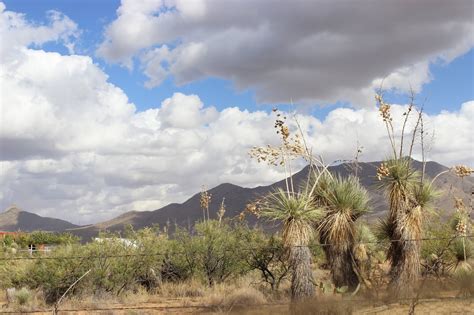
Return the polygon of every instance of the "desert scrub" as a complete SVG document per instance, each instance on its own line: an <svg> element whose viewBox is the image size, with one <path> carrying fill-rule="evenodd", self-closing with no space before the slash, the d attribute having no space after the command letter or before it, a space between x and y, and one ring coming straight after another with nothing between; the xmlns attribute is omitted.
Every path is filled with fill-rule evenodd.
<svg viewBox="0 0 474 315"><path fill-rule="evenodd" d="M15 292L15 298L16 302L20 305L27 305L32 299L32 293L26 288L24 287L19 290Z"/></svg>
<svg viewBox="0 0 474 315"><path fill-rule="evenodd" d="M45 301L50 304L56 302L65 291L80 277L91 267L92 261L88 259L68 259L68 257L84 254L86 253L84 247L78 245L76 246L68 246L56 249L50 257L56 257L56 259L39 259L35 261L31 269L26 273L29 280L28 286L32 289L39 289L43 291L45 297ZM82 286L78 286L75 290L76 293L81 291Z"/></svg>
<svg viewBox="0 0 474 315"><path fill-rule="evenodd" d="M421 248L421 257L423 261L422 266L424 267L423 274L433 274L437 276L444 276L448 270L454 258L452 251L450 249L452 246L456 236L451 227L449 222L442 222L439 217L431 218L430 222L425 225L424 230L424 235L425 241L423 241Z"/></svg>
<svg viewBox="0 0 474 315"><path fill-rule="evenodd" d="M239 233L238 229L217 220L206 220L195 225L192 236L188 231L180 230L176 235L176 243L177 247L182 253L179 263L186 278L197 277L202 279L210 286L220 283L230 278L234 278L247 272L248 268L245 263L246 247L244 240ZM176 259L170 256L166 258L173 262ZM179 264L171 264L176 268Z"/></svg>
<svg viewBox="0 0 474 315"><path fill-rule="evenodd" d="M0 262L0 288L4 289L13 287L18 288L30 285L29 273L34 265L34 261L22 260L15 260L11 261L6 261Z"/></svg>
<svg viewBox="0 0 474 315"><path fill-rule="evenodd" d="M38 259L30 262L22 261L21 265L28 263L28 268L24 273L18 272L18 276L10 278L10 283L15 286L24 285L32 289L39 289L43 291L47 303L55 303L73 283L89 270L91 271L67 294L75 295L82 294L108 294L119 295L128 290L133 290L143 286L149 289L156 288L159 284L160 280L158 276L163 260L159 259L161 252L167 244L167 239L147 229L129 235L131 243L125 243L118 236L110 235L101 235L101 242L93 242L82 245L77 244L58 247L48 255L48 259ZM6 270L15 270L7 267Z"/></svg>
<svg viewBox="0 0 474 315"><path fill-rule="evenodd" d="M288 278L290 267L286 258L287 254L281 238L277 237L276 235L266 236L263 231L257 230L249 230L244 236L245 241L252 250L249 250L245 256L245 261L249 268L249 269L258 271L262 280L262 282L268 285L272 291L278 291L281 283Z"/></svg>

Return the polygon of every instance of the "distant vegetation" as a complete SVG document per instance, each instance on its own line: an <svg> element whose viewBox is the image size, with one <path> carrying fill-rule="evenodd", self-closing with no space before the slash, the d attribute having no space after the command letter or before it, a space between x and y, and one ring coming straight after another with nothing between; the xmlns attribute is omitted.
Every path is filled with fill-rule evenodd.
<svg viewBox="0 0 474 315"><path fill-rule="evenodd" d="M206 291L240 282L244 279L251 279L252 286L263 293L268 300L280 298L288 292L295 292L291 285L294 280L292 262L287 255L285 242L279 233L270 235L257 228L251 228L237 220L229 221L207 220L197 224L192 231L178 228L171 236L162 230L148 228L138 231L129 230L123 235L103 234L99 237L104 241L84 244L65 242L50 253L34 253L33 258L45 257L49 259L29 259L29 253L11 253L9 249L12 243L3 242L2 248L4 260L0 261L0 282L3 288L25 288L33 292L40 292L46 303L54 304L78 278L90 271L68 294L69 299L76 297L80 299L90 296L121 296L136 292L164 295L204 295ZM328 268L333 271L322 279L311 279L322 291L330 296L335 292L342 294L349 289L346 285L353 285L350 275L355 272L356 281L362 280L369 291L385 288L385 280L380 282L379 278L383 273L380 268L390 243L382 236L376 237L376 228L357 223L354 227L353 245L358 249L354 251L355 264L349 264L355 271L340 270L330 246L320 244L314 236L308 239L308 259L313 262L311 270ZM443 224L431 222L422 236L441 240L421 241L421 272L432 276L465 279L474 277L467 261L473 257L473 243L468 239L454 239L456 233L453 228L454 220ZM472 283L466 283L466 290L472 294ZM7 260L14 257L24 257L24 260ZM182 292L182 285L188 288L189 292ZM344 281L341 286L335 285L335 281Z"/></svg>
<svg viewBox="0 0 474 315"><path fill-rule="evenodd" d="M79 238L69 233L56 233L41 231L36 231L29 233L21 232L8 234L4 236L0 241L4 248L9 248L26 249L30 245L60 245L77 243L79 240Z"/></svg>

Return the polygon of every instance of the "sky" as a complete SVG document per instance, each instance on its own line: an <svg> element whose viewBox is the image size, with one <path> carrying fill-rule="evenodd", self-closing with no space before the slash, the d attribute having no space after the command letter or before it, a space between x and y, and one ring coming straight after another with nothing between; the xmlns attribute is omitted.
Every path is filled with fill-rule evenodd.
<svg viewBox="0 0 474 315"><path fill-rule="evenodd" d="M273 128L273 107L296 113L311 147L327 161L353 158L358 143L363 146L362 161L373 161L385 158L390 153L385 131L374 100L375 90L382 87L397 123L406 108L410 89L416 93L416 104L424 106L429 159L446 165L473 164L474 82L474 2L461 0L377 1L281 1L193 0L68 0L3 0L0 5L0 209L14 203L25 210L82 224L108 219L130 210L154 210L172 202L182 202L198 191L203 184L210 188L226 181L247 187L272 183L285 177L282 169L259 164L249 158L248 152L251 147L279 143Z"/></svg>

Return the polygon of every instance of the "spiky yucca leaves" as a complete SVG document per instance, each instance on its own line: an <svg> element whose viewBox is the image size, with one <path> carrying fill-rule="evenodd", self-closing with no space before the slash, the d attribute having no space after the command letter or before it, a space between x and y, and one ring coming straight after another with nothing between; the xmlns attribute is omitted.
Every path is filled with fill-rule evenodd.
<svg viewBox="0 0 474 315"><path fill-rule="evenodd" d="M283 240L286 247L294 246L307 245L313 233L313 228L312 224L322 217L322 210L314 205L316 204L306 194L301 192L297 193L289 193L279 188L265 197L260 204L259 215L264 218L274 221L278 221L284 223L283 234Z"/></svg>
<svg viewBox="0 0 474 315"><path fill-rule="evenodd" d="M308 245L313 233L313 225L315 221L321 218L321 210L315 206L313 200L304 193L289 193L281 189L278 189L267 196L260 204L260 216L273 221L278 221L283 223L283 231L282 233L284 246L288 249L290 267L291 265L292 277L291 292L293 300L299 300L314 296L314 281L311 268L311 254Z"/></svg>
<svg viewBox="0 0 474 315"><path fill-rule="evenodd" d="M401 158L389 160L384 164L388 173L381 177L382 186L385 190L388 198L390 208L388 217L384 225L387 233L390 239L390 244L387 256L391 263L391 288L394 294L398 296L404 295L408 296L412 294L420 272L420 240L422 236L422 224L423 212L426 210L436 194L432 186L420 180L420 174L413 169L411 165L411 160L407 158Z"/></svg>
<svg viewBox="0 0 474 315"><path fill-rule="evenodd" d="M347 286L352 289L358 285L359 281L355 264L354 253L356 242L356 228L355 221L364 213L368 211L368 204L369 198L367 192L360 184L357 178L352 176L345 178L326 175L321 178L316 188L314 195L315 201L325 208L325 215L318 225L320 239L330 265L333 281L336 287L340 287Z"/></svg>
<svg viewBox="0 0 474 315"><path fill-rule="evenodd" d="M395 228L395 223L387 218L379 218L375 228L375 235L377 239L380 243L381 245L385 245L390 244L390 242L393 232Z"/></svg>
<svg viewBox="0 0 474 315"><path fill-rule="evenodd" d="M379 177L381 181L380 188L384 189L388 198L390 211L387 225L392 226L391 222L396 222L399 213L409 205L410 194L414 189L414 188L419 181L420 174L412 169L410 159L406 158L401 158L399 159L390 159L383 163L384 170L386 173L382 172L383 176ZM392 239L393 231L389 231L390 238ZM381 172L379 169L377 173Z"/></svg>

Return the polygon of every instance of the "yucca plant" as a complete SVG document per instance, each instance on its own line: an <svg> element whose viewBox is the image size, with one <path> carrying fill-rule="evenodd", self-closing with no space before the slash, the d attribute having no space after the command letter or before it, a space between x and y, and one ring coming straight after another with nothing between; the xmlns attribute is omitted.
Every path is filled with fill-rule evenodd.
<svg viewBox="0 0 474 315"><path fill-rule="evenodd" d="M393 154L391 158L382 163L377 170L377 176L381 183L381 188L385 190L389 205L389 213L387 218L383 223L383 229L389 238L390 244L387 256L391 263L391 278L390 285L392 292L398 296L403 295L408 296L412 294L420 273L420 242L422 235L422 221L424 213L436 195L432 185L425 182L424 173L426 166L424 141L423 108L417 109L414 103L414 96L412 92L410 104L403 115L403 123L398 143L394 130L391 112L391 105L385 102L381 94L376 95L380 114L386 126L389 140ZM411 139L407 156L404 156L404 138L408 120L413 110L418 113L415 126L411 133ZM422 172L417 172L413 167L411 158L415 141L419 134L420 139L422 162Z"/></svg>
<svg viewBox="0 0 474 315"><path fill-rule="evenodd" d="M385 189L389 204L389 214L387 219L384 223L385 231L390 240L390 243L387 256L391 263L391 288L398 295L402 294L409 295L411 294L417 281L420 271L420 240L422 236L422 222L423 214L427 209L433 199L435 192L431 185L422 181L419 172L415 171L411 165L411 160L407 158L388 159L379 169L379 173L385 173L381 178L381 187ZM386 170L381 170L382 166Z"/></svg>
<svg viewBox="0 0 474 315"><path fill-rule="evenodd" d="M272 193L266 196L260 203L259 215L272 221L276 221L283 224L282 236L284 245L288 252L288 257L292 274L291 285L291 292L292 300L299 300L314 296L314 281L311 266L311 254L308 245L314 233L313 226L316 221L321 218L321 209L316 206L312 199L306 193L300 192L291 193L278 188Z"/></svg>
<svg viewBox="0 0 474 315"><path fill-rule="evenodd" d="M402 217L409 212L413 201L412 193L420 178L418 172L412 170L410 161L407 157L403 159L389 159L379 167L378 174L383 174L379 179L381 180L380 184L380 188L384 189L389 203L389 212L388 217L381 226L391 242L388 251L388 257L392 263L392 265L398 261L397 257L402 254L400 252L403 244L400 243L401 234L401 229L398 224L402 223Z"/></svg>
<svg viewBox="0 0 474 315"><path fill-rule="evenodd" d="M356 236L357 232L355 222L360 216L368 211L368 204L369 198L366 190L360 185L359 181L356 177L352 176L345 178L337 176L323 175L317 184L314 193L314 201L324 209L324 216L318 223L318 230L321 244L322 244L330 267L333 281L336 287L348 286L351 290L359 284L358 268L355 264L354 252L356 245Z"/></svg>

